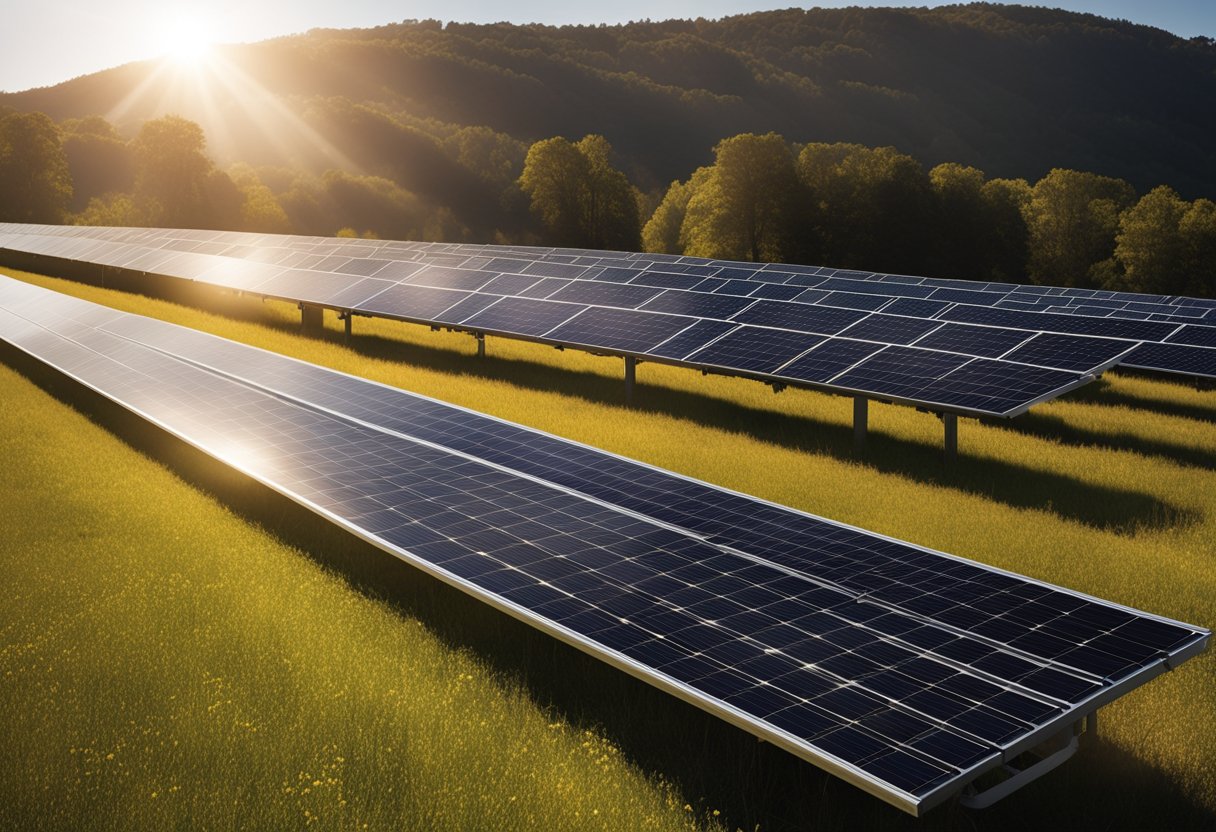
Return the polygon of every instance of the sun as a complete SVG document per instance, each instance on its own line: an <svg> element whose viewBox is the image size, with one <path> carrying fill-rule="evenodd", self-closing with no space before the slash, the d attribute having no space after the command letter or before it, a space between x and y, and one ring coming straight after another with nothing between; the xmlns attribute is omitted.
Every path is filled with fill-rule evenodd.
<svg viewBox="0 0 1216 832"><path fill-rule="evenodd" d="M181 65L191 66L203 63L211 51L214 41L214 28L202 14L190 14L180 13L167 20L156 35L158 49L165 58Z"/></svg>

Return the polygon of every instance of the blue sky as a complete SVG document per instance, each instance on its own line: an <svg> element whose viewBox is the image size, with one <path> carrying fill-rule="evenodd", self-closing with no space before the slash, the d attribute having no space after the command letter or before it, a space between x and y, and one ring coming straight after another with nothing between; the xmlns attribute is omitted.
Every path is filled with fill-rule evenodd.
<svg viewBox="0 0 1216 832"><path fill-rule="evenodd" d="M711 17L797 5L785 0L617 0L610 3L567 0L338 0L60 0L0 0L0 90L13 91L54 84L82 74L165 53L166 44L182 37L180 21L188 20L187 35L203 33L217 42L245 42L322 27L361 27L413 18L485 22L498 21L561 23L614 23L646 18ZM1216 37L1216 0L1058 0L1061 7L1153 25L1186 37L1201 34ZM931 0L872 2L865 0L819 0L818 6L908 6L941 5Z"/></svg>

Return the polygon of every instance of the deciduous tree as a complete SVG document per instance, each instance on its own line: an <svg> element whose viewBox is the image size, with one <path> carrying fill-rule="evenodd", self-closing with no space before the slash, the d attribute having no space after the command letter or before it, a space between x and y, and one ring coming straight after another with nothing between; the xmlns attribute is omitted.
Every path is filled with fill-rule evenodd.
<svg viewBox="0 0 1216 832"><path fill-rule="evenodd" d="M46 114L34 113L11 113L0 118L0 219L19 222L57 223L62 221L72 198L72 184L69 166L62 147L59 129Z"/></svg>

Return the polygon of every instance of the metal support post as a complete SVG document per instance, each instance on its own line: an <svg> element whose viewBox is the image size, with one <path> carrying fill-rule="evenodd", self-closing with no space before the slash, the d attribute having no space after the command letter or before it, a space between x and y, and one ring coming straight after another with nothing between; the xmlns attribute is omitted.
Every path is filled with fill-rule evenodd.
<svg viewBox="0 0 1216 832"><path fill-rule="evenodd" d="M958 452L958 438L957 415L950 413L943 413L941 416L944 428L944 444L945 458L947 462L953 462L957 460Z"/></svg>
<svg viewBox="0 0 1216 832"><path fill-rule="evenodd" d="M854 437L854 446L857 451L863 451L866 444L868 424L868 399L858 396L853 399Z"/></svg>
<svg viewBox="0 0 1216 832"><path fill-rule="evenodd" d="M314 333L320 331L323 327L323 310L321 307L313 306L301 303L299 306L301 313L301 324L302 330L306 333Z"/></svg>
<svg viewBox="0 0 1216 832"><path fill-rule="evenodd" d="M343 314L344 324L344 338L346 343L349 344L352 334L352 323L353 315L352 311L348 310Z"/></svg>
<svg viewBox="0 0 1216 832"><path fill-rule="evenodd" d="M477 358L485 358L485 334L481 332L476 332L475 336L477 343Z"/></svg>
<svg viewBox="0 0 1216 832"><path fill-rule="evenodd" d="M636 373L636 359L632 356L625 356L624 361L625 394L627 403L632 403L633 399Z"/></svg>

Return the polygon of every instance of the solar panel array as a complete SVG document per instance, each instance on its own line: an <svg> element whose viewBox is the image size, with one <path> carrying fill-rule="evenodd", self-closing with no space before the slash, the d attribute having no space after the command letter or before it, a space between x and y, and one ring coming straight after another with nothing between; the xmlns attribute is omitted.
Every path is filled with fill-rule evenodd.
<svg viewBox="0 0 1216 832"><path fill-rule="evenodd" d="M1019 344L1017 333L1036 332L1120 339L1134 344L1117 359L1120 366L1216 379L1216 300L1086 289L940 279L783 264L759 264L647 253L436 243L406 243L163 229L93 229L83 234L172 245L185 250L202 250L313 269L338 266L342 258L381 261L406 259L457 268L490 257L496 268L554 277L532 289L533 298L565 279L603 280L664 289L681 289L723 297L707 299L660 297L641 309L681 311L703 317L727 317L727 311L759 299L877 312L887 317L845 334L849 338L948 350L985 357L1003 356L1002 344ZM1044 352L1044 342L1006 357L1032 365L1070 354L1068 349ZM945 321L957 324L928 334L896 317ZM1107 351L1092 343L1077 354L1096 359L1089 372L1101 372ZM82 233L57 227L11 225L11 229ZM913 342L900 338L921 331L922 340ZM823 348L826 355L842 348L834 343ZM1056 338L1056 346L1077 342ZM821 372L836 365L819 364ZM1143 326L1119 321L1144 321Z"/></svg>
<svg viewBox="0 0 1216 832"><path fill-rule="evenodd" d="M912 813L919 813L1127 691L1205 649L1210 632L738 494L501 420L225 340L0 278L0 339L405 560L512 615L763 737Z"/></svg>
<svg viewBox="0 0 1216 832"><path fill-rule="evenodd" d="M620 284L618 269L478 254L439 252L409 244L305 239L259 235L153 229L51 229L55 234L14 232L11 226L0 229L0 246L21 251L182 277L232 289L317 305L623 355L910 404L953 413L1012 416L1091 380L1137 345L1126 340L1002 329L778 299L748 298L676 287L671 278L702 278L656 271Z"/></svg>

